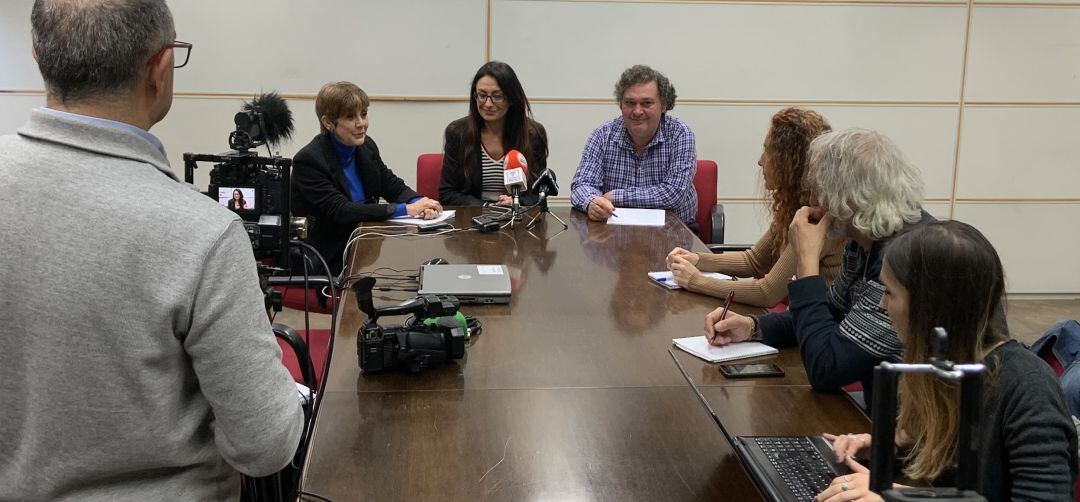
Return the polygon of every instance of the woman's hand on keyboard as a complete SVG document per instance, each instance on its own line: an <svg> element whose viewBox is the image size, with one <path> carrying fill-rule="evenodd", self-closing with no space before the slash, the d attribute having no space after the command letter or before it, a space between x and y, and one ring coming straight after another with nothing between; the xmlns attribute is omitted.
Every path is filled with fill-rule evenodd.
<svg viewBox="0 0 1080 502"><path fill-rule="evenodd" d="M853 473L837 477L832 482L824 491L815 498L815 502L873 501L882 501L881 497L869 490L869 470L851 458L847 458L846 463Z"/></svg>
<svg viewBox="0 0 1080 502"><path fill-rule="evenodd" d="M835 435L827 433L823 434L824 439L832 442L832 446L836 456L836 461L840 463L845 461L845 459L854 457L865 458L869 455L872 438L870 434L853 434Z"/></svg>

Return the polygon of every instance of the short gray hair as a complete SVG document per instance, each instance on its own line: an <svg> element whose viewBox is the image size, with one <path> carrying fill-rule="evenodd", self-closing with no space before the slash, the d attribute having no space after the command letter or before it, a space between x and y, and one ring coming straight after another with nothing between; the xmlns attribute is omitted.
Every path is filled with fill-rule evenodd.
<svg viewBox="0 0 1080 502"><path fill-rule="evenodd" d="M62 102L76 102L99 96L113 96L133 89L147 61L175 37L173 18L164 0L36 0L31 15L33 47L37 55L38 65L49 94Z"/></svg>
<svg viewBox="0 0 1080 502"><path fill-rule="evenodd" d="M810 145L810 168L814 188L823 207L838 221L850 223L852 227L874 240L885 238L899 231L905 223L915 223L921 219L921 201L923 194L923 182L917 168L907 160L896 144L879 132L862 129L830 132L817 137Z"/></svg>
<svg viewBox="0 0 1080 502"><path fill-rule="evenodd" d="M666 76L646 65L635 65L623 71L615 87L614 96L620 104L626 91L631 86L656 82L662 107L664 112L670 111L674 106L677 95L675 89Z"/></svg>

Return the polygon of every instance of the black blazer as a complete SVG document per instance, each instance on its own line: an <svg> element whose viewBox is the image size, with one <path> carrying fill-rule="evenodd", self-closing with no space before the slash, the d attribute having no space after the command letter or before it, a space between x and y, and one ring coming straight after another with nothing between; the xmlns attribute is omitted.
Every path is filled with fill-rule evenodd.
<svg viewBox="0 0 1080 502"><path fill-rule="evenodd" d="M335 275L342 269L342 253L349 236L359 222L387 220L396 209L396 203L407 202L419 196L389 169L381 158L376 144L370 136L355 150L355 160L366 197L363 203L352 202L343 169L329 134L320 134L298 152L293 159L291 197L292 214L313 219L308 241L323 255ZM380 198L390 203L379 203Z"/></svg>
<svg viewBox="0 0 1080 502"><path fill-rule="evenodd" d="M470 117L467 116L452 122L446 127L444 137L444 153L439 192L440 202L444 205L481 205L485 202L481 199L482 187L482 167L479 158L469 166L462 166L464 161L461 157L461 145L464 127ZM529 140L533 158L529 158L527 177L530 188L537 175L546 168L547 152L547 139L546 132L542 125L534 121L537 128L530 130ZM527 189L520 196L521 203L526 206L536 203L538 196ZM464 168L470 169L472 182L467 184Z"/></svg>

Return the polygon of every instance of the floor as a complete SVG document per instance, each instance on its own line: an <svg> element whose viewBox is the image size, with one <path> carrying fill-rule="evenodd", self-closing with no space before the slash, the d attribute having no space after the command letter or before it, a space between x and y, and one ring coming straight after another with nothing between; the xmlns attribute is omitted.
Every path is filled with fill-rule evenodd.
<svg viewBox="0 0 1080 502"><path fill-rule="evenodd" d="M1067 319L1080 320L1080 299L1074 300L1014 300L1008 302L1007 315L1012 336L1028 345L1032 343L1053 324L1059 321Z"/></svg>
<svg viewBox="0 0 1080 502"><path fill-rule="evenodd" d="M1053 324L1063 319L1080 319L1080 299L1074 300L1015 300L1009 301L1007 314L1013 337L1029 345L1033 342L1047 329ZM301 328L304 324L303 312L285 309L276 317L275 322L285 324L295 328ZM313 328L328 328L330 323L330 316L324 315L312 314L309 319Z"/></svg>

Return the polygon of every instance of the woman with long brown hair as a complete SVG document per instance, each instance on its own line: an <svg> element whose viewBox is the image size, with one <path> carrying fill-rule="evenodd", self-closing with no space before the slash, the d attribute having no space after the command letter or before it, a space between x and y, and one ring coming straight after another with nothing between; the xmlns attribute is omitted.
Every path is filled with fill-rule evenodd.
<svg viewBox="0 0 1080 502"><path fill-rule="evenodd" d="M946 357L953 362L982 361L987 367L979 443L978 492L988 500L1072 500L1077 467L1077 439L1057 379L1041 359L1008 336L1004 316L1004 277L1000 259L989 241L975 228L957 221L929 222L895 238L886 248L881 277L886 289L881 301L903 346L903 360L912 363L925 363L931 355L931 331L942 326L948 334ZM956 462L958 427L958 386L924 374L905 374L899 384L896 444L905 452L903 476L916 485L951 486ZM838 461L846 461L856 474L838 477L816 500L881 500L867 490L869 471L850 458L869 453L871 438L868 434L825 436L833 442Z"/></svg>
<svg viewBox="0 0 1080 502"><path fill-rule="evenodd" d="M758 164L762 170L765 187L771 198L770 210L772 219L769 229L751 249L737 253L692 253L682 248L676 248L669 253L667 263L677 283L688 290L724 298L731 291L735 291L735 300L741 304L771 308L787 296L787 283L795 273L796 259L794 252L787 247L787 230L795 213L800 207L811 205L811 194L804 187L807 170L809 145L815 137L832 129L821 115L813 111L799 108L786 108L773 115ZM842 240L830 242L821 259L821 273L829 282L835 277L842 259ZM750 279L733 281L718 280L704 276L701 272L719 272L735 277L744 277Z"/></svg>
<svg viewBox="0 0 1080 502"><path fill-rule="evenodd" d="M470 88L469 115L452 122L446 127L444 139L444 154L439 191L440 202L446 205L482 205L489 204L510 205L511 201L503 186L503 160L507 152L514 150L521 152L527 160L527 178L529 186L546 167L548 149L546 132L542 125L532 119L530 105L517 75L507 63L492 61L481 66L475 74ZM535 197L526 191L522 197L522 205L535 202Z"/></svg>

